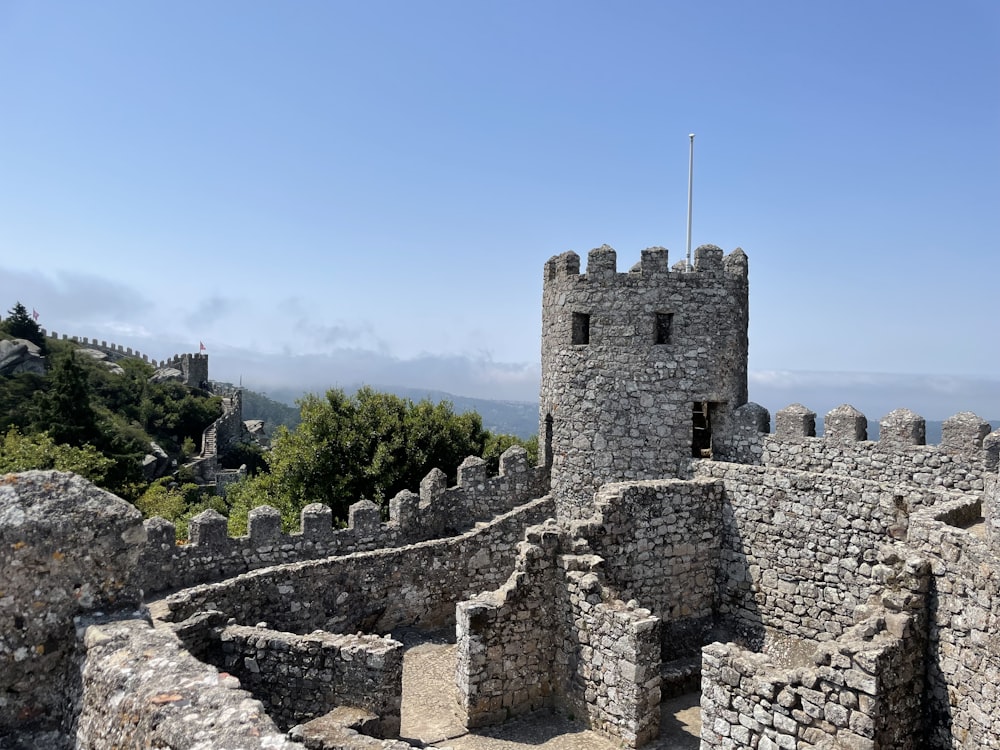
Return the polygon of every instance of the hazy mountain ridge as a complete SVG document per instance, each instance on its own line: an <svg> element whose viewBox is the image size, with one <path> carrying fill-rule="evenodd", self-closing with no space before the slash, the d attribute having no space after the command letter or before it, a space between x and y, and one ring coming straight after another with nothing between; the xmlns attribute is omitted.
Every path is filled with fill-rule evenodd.
<svg viewBox="0 0 1000 750"><path fill-rule="evenodd" d="M402 386L370 385L374 389L417 401L428 399L434 402L449 401L457 414L475 410L482 417L484 427L494 433L512 434L524 439L532 437L538 430L538 403L504 400L495 400L460 396L443 391ZM291 405L309 392L320 393L324 391L310 391L291 388L276 388L259 395L267 402ZM363 385L356 384L343 388L348 393L355 393ZM244 398L244 419L265 418L260 416L248 416L247 402Z"/></svg>
<svg viewBox="0 0 1000 750"><path fill-rule="evenodd" d="M485 399L459 396L444 391L401 386L372 386L377 390L387 392L416 401L426 398L434 402L447 401L452 403L456 412L476 411L482 416L484 426L492 432L510 434L526 439L536 434L538 429L538 403L518 401ZM254 394L253 398L244 397L244 418L249 419L265 419L269 434L276 424L271 420L278 415L286 414L284 421L276 422L293 428L298 422L298 408L289 406L308 392L291 388L272 389L268 394ZM939 444L944 420L926 420L926 444ZM868 439L875 441L879 436L879 422L871 419L868 424ZM817 435L823 435L822 415L817 415ZM996 429L1000 429L1000 418L987 421ZM354 385L344 389L350 393L355 392L361 385Z"/></svg>

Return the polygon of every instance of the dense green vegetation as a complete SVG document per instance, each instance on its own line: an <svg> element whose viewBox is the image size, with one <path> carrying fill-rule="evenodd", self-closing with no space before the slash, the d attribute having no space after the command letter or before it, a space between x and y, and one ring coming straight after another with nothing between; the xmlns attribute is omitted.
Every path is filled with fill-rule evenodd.
<svg viewBox="0 0 1000 750"><path fill-rule="evenodd" d="M483 429L480 416L472 411L457 415L449 402L414 401L364 387L349 397L340 389L329 390L323 399L311 394L300 401L301 421L296 430L278 429L266 458L268 471L230 487L228 497L231 506L230 525L232 533L243 533L247 511L264 503L280 509L285 529L297 528L300 509L314 501L330 505L337 519L346 520L349 506L363 498L377 502L386 514L389 499L403 489L415 490L431 468L441 468L454 482L459 464L470 455L489 454L498 460L501 451L521 441L512 436L495 436Z"/></svg>
<svg viewBox="0 0 1000 750"><path fill-rule="evenodd" d="M501 453L513 444L526 446L531 462L537 461L537 441L488 432L477 412L456 413L450 402L417 401L364 387L352 395L336 389L300 400L298 412L258 394L243 391L244 417L269 420L270 451L253 444L235 446L219 458L227 469L246 465L250 476L231 487L223 499L196 485L192 472L182 466L174 475L150 482L142 476L142 461L154 441L180 465L197 451L203 430L221 414L221 398L173 381L152 383L153 367L137 359L122 359L116 363L124 372L116 373L91 358L77 354L76 343L46 339L20 302L0 324L0 338L27 338L47 344L47 374L22 373L0 377L0 472L51 468L76 472L135 504L147 516L160 515L176 523L180 537L186 536L187 519L209 507L229 516L231 532L244 533L248 510L265 503L280 509L286 529L297 528L300 509L313 501L330 505L338 522L346 522L349 505L366 498L377 502L386 513L389 499L403 489L416 490L430 469L441 468L454 482L459 464L470 455L483 456L495 474Z"/></svg>
<svg viewBox="0 0 1000 750"><path fill-rule="evenodd" d="M117 374L90 358L76 354L77 346L71 342L51 340L47 343L47 374L22 373L0 377L0 472L33 468L56 468L77 471L112 492L135 502L149 486L141 471L142 461L153 441L179 462L196 449L203 430L221 414L221 399L174 382L150 383L153 367L137 359L122 359L118 364L125 374ZM0 324L0 338L26 338L33 335L34 322L19 303Z"/></svg>

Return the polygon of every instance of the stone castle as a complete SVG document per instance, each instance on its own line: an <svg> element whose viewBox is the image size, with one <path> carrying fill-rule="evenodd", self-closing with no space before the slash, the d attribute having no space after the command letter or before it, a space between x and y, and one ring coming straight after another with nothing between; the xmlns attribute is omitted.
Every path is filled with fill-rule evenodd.
<svg viewBox="0 0 1000 750"><path fill-rule="evenodd" d="M1000 749L1000 433L967 411L945 421L940 445L924 445L924 419L902 408L881 419L879 441L867 441L867 418L848 404L828 413L816 438L816 415L797 403L771 415L747 399L748 260L742 251L700 246L693 265L668 266L667 250L650 247L629 272L619 272L614 249L591 250L584 274L575 252L552 257L544 272L539 466L529 466L522 449L510 448L493 478L478 457L465 460L453 487L438 470L391 501L388 521L366 500L352 506L347 529L334 529L329 507L305 507L299 532L283 535L275 508L254 509L246 538L228 538L225 518L209 510L191 521L188 540L178 544L170 522L142 519L133 507L72 475L33 471L0 480L0 747L169 748L409 748L399 737L403 648L393 631L453 627L457 644L455 682L466 727L488 727L542 709L563 709L624 746L639 747L658 737L661 700L700 688L702 748Z"/></svg>

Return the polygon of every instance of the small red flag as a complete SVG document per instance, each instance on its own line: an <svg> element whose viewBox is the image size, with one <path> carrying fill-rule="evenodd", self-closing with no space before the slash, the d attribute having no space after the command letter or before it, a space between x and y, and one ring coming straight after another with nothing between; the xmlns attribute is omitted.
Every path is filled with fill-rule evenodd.
<svg viewBox="0 0 1000 750"><path fill-rule="evenodd" d="M199 342L200 347L199 351L206 351L206 347L203 342Z"/></svg>
<svg viewBox="0 0 1000 750"><path fill-rule="evenodd" d="M33 319L36 323L39 318L39 313L33 308L32 314L33 318Z"/></svg>

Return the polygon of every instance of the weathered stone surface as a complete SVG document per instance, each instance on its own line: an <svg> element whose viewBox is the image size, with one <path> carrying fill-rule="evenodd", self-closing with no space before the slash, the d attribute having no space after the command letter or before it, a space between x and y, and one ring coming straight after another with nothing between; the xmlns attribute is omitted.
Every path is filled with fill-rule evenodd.
<svg viewBox="0 0 1000 750"><path fill-rule="evenodd" d="M56 725L68 721L79 683L73 676L79 660L72 618L92 612L134 608L141 602L136 566L146 535L138 509L75 475L51 471L34 471L0 476L0 735L7 728L33 724Z"/></svg>
<svg viewBox="0 0 1000 750"><path fill-rule="evenodd" d="M5 340L0 340L0 375L12 375L20 373L32 373L44 375L46 371L45 360L39 347L32 342L22 339Z"/></svg>
<svg viewBox="0 0 1000 750"><path fill-rule="evenodd" d="M581 518L592 513L594 492L605 482L670 477L696 452L711 451L713 437L727 435L732 411L747 401L746 367L748 304L746 257L739 250L739 262L723 263L720 249L710 245L698 249L696 266L692 272L670 272L665 248L644 249L639 267L628 273L616 273L616 251L605 245L590 252L586 273L579 274L579 257L572 252L551 258L545 266L542 320L542 374L539 436L543 446L548 439L552 465L552 491L558 501L560 517ZM708 418L692 416L695 409L707 404Z"/></svg>
<svg viewBox="0 0 1000 750"><path fill-rule="evenodd" d="M76 735L76 747L80 750L106 750L110 748L185 748L193 750L303 750L301 744L288 740L267 715L262 704L241 688L239 680L199 661L189 654L169 631L151 628L145 620L125 620L89 626L84 631L86 655L82 670L83 698Z"/></svg>
<svg viewBox="0 0 1000 750"><path fill-rule="evenodd" d="M355 504L363 521L343 529L332 529L332 510L320 504L311 504L302 509L300 532L291 534L255 534L252 522L248 536L236 538L228 537L226 519L216 513L201 514L190 522L188 544L176 544L174 525L159 518L146 521L152 539L139 566L144 590L152 592L192 585L237 575L266 566L401 546L457 533L548 494L548 471L543 467L530 467L524 449L514 445L501 456L499 476L487 477L484 471L461 471L457 486L447 487L445 475L435 469L428 478L434 489L434 499L422 505L416 494L405 491L391 501L389 522L381 523L373 503ZM256 509L255 514L278 512Z"/></svg>

